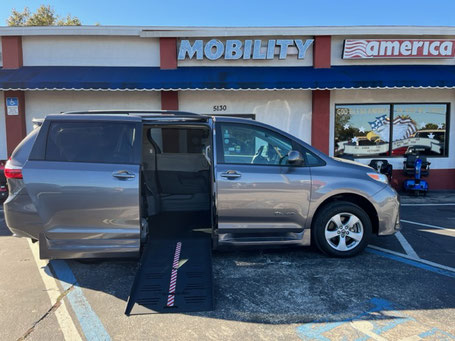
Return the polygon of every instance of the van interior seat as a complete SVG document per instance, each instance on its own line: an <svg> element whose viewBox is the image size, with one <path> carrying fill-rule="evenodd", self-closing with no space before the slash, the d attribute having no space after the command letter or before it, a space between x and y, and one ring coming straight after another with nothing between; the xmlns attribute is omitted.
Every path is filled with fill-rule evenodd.
<svg viewBox="0 0 455 341"><path fill-rule="evenodd" d="M155 153L156 149L150 144L145 147L143 153L143 175L145 184L148 210L148 215L154 215L160 212L173 211L201 211L210 209L210 166L202 153L184 153L180 152L176 153Z"/></svg>
<svg viewBox="0 0 455 341"><path fill-rule="evenodd" d="M186 153L169 153L165 154L157 154L157 163L158 179L160 183L162 194L180 194L203 193L209 191L208 185L209 165L202 154Z"/></svg>
<svg viewBox="0 0 455 341"><path fill-rule="evenodd" d="M156 176L160 192L160 202L162 211L185 211L206 210L210 208L209 166L205 158L202 154L190 153L167 153L157 155L157 171Z"/></svg>

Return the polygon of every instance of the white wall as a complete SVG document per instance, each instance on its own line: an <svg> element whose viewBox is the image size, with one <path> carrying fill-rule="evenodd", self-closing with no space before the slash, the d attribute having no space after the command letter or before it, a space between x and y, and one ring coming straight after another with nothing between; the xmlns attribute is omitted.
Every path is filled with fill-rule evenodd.
<svg viewBox="0 0 455 341"><path fill-rule="evenodd" d="M0 160L6 160L7 158L7 153L6 134L5 113L5 109L4 92L0 90L0 99L1 103L0 108Z"/></svg>
<svg viewBox="0 0 455 341"><path fill-rule="evenodd" d="M196 60L195 56L190 60L187 59L178 61L178 67L189 66L282 66L313 66L313 43L307 50L304 59L297 59L297 47L289 47L287 58L283 60L278 59L278 48L274 49L276 54L274 60L243 60L242 58L238 60L225 60L224 56L217 60L212 61L205 58L202 60ZM269 39L300 39L304 42L308 39L313 39L313 37L297 36L282 37L270 36L271 37L263 36L255 36L251 37L239 37L219 38L225 45L226 39L237 39L243 41L247 39L261 39L264 53ZM204 44L213 38L197 38L203 40ZM189 40L193 45L194 38ZM180 41L178 41L179 46Z"/></svg>
<svg viewBox="0 0 455 341"><path fill-rule="evenodd" d="M26 93L25 102L26 100L26 122L27 132L31 131L33 126L32 119L45 117L48 114L53 114L66 111L98 109L124 109L155 110L161 109L161 101L159 92L94 92L72 91L31 91Z"/></svg>
<svg viewBox="0 0 455 341"><path fill-rule="evenodd" d="M179 109L185 111L190 111L205 114L255 114L257 121L263 122L269 124L292 134L300 138L306 142L310 143L311 139L311 112L312 108L311 95L311 91L296 91L183 91L179 92ZM213 105L226 105L228 110L221 112L213 112Z"/></svg>
<svg viewBox="0 0 455 341"><path fill-rule="evenodd" d="M158 39L131 37L99 36L23 36L23 52L24 66L137 66L159 66L160 62L159 43Z"/></svg>
<svg viewBox="0 0 455 341"><path fill-rule="evenodd" d="M455 37L451 36L414 36L410 35L406 36L366 36L332 36L331 53L331 61L332 65L387 65L407 65L411 64L418 65L427 65L431 64L438 65L455 65L455 58L444 59L438 58L404 58L398 59L390 58L382 59L378 58L368 59L342 59L344 39L420 39L454 39Z"/></svg>
<svg viewBox="0 0 455 341"><path fill-rule="evenodd" d="M376 90L336 90L331 92L330 121L330 155L333 156L334 146L334 130L335 108L335 104L384 103L414 103L439 102L450 103L450 130L447 135L449 139L449 157L439 158L431 158L431 168L436 169L450 169L455 168L455 135L452 133L455 128L455 118L453 112L453 108L455 108L455 90L423 89L396 90L382 89ZM403 158L387 158L392 165L394 169L402 169L403 165ZM357 161L367 164L372 160L370 159L357 159Z"/></svg>

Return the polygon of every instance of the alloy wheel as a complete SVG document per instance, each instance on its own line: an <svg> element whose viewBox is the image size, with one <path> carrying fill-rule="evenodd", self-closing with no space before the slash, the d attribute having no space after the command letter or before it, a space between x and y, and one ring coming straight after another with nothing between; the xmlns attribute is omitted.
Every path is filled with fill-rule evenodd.
<svg viewBox="0 0 455 341"><path fill-rule="evenodd" d="M334 249L341 252L352 250L362 241L364 234L364 229L361 220L354 214L347 212L338 213L331 218L329 220L325 227L325 237L328 244Z"/></svg>

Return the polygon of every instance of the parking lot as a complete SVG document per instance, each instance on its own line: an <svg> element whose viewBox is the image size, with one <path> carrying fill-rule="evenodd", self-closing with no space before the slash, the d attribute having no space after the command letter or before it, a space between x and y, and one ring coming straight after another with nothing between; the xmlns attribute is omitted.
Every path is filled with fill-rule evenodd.
<svg viewBox="0 0 455 341"><path fill-rule="evenodd" d="M62 340L123 340L168 339L179 340L206 339L237 340L241 339L294 340L448 340L455 339L455 209L455 193L431 193L425 198L402 198L402 231L395 236L374 238L366 251L359 256L348 259L328 258L312 248L304 248L257 250L234 250L215 252L213 262L214 268L216 307L215 311L199 313L142 315L128 317L123 314L137 267L137 262L120 260L86 263L72 261L39 261L37 244L10 236L2 221L0 232L0 328L3 340Z"/></svg>

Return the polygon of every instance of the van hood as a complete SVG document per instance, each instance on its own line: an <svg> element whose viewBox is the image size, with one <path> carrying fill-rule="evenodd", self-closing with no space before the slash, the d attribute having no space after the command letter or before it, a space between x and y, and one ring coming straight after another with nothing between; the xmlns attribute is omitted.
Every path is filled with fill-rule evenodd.
<svg viewBox="0 0 455 341"><path fill-rule="evenodd" d="M354 161L346 159L334 157L332 159L338 162L354 166L353 168L361 168L366 169L371 171L372 169L370 166Z"/></svg>

